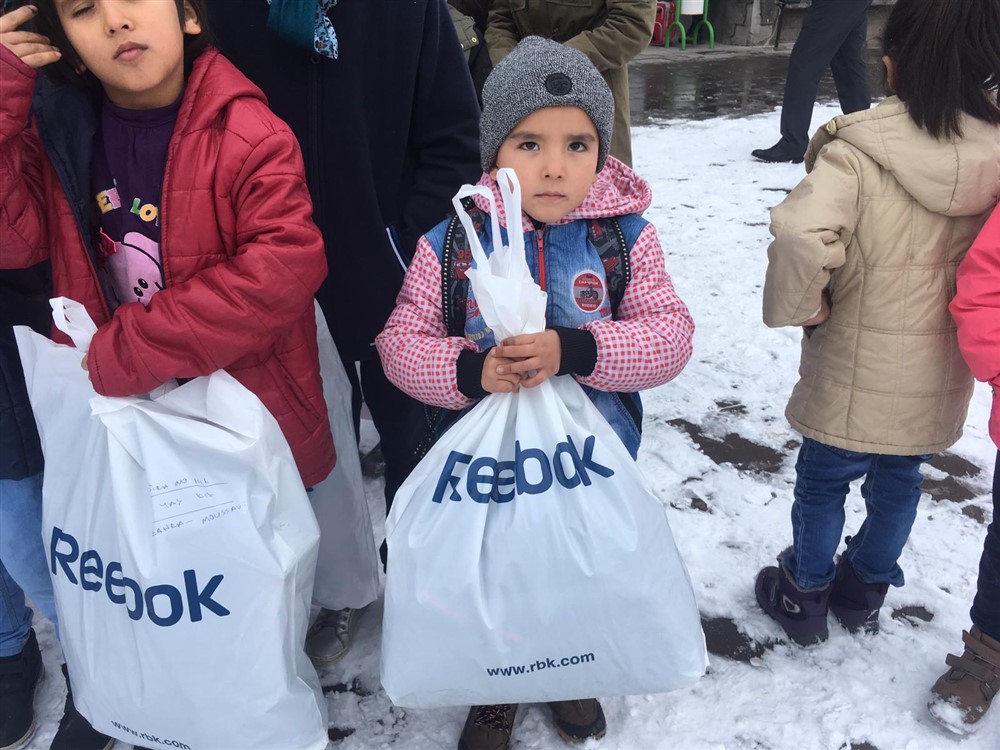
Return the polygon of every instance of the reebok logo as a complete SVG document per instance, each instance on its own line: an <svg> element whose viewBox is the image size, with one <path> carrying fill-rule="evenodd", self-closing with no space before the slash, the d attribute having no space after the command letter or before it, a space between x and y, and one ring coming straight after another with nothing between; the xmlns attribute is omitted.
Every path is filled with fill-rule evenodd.
<svg viewBox="0 0 1000 750"><path fill-rule="evenodd" d="M550 489L554 480L567 489L573 489L581 485L589 487L593 482L592 474L606 479L614 475L614 470L594 460L596 437L590 434L584 441L582 454L571 436L556 445L551 457L541 448L522 448L520 441L515 442L514 460L501 461L491 456L475 456L455 451L450 452L441 473L432 499L434 503L440 503L446 498L457 503L467 497L478 503L506 503L521 495L541 494ZM459 468L460 464L468 465L463 477Z"/></svg>
<svg viewBox="0 0 1000 750"><path fill-rule="evenodd" d="M168 627L179 622L186 611L191 622L202 621L205 610L220 617L229 615L230 611L213 598L224 577L223 573L212 576L204 587L199 587L196 570L190 569L183 572L184 592L172 585L166 583L148 587L144 592L136 580L123 575L122 563L116 561L104 562L97 550L85 550L81 553L79 544L75 536L53 526L49 549L51 574L55 578L61 573L71 584L80 586L83 590L96 593L103 589L111 603L125 606L128 617L138 622L144 615L157 626Z"/></svg>

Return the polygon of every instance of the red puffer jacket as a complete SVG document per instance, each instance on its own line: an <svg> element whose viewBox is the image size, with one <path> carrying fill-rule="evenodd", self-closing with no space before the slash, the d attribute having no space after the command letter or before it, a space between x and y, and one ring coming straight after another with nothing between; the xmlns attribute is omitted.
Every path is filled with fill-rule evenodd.
<svg viewBox="0 0 1000 750"><path fill-rule="evenodd" d="M1000 450L1000 206L997 206L957 270L957 292L949 307L956 322L960 350L974 376L992 386L993 398L989 429L993 441Z"/></svg>
<svg viewBox="0 0 1000 750"><path fill-rule="evenodd" d="M34 121L29 123L35 73L5 48L0 46L0 268L26 267L51 257L54 293L83 303L99 327L87 359L95 390L106 396L141 394L171 379L202 376L224 368L261 399L280 424L307 487L324 479L336 462L319 371L313 296L327 271L322 237L314 224L301 155L294 135L267 107L263 94L214 49L203 53L193 64L169 147L161 199L161 250L165 287L144 306L138 303L123 304L111 317L96 274L91 240L82 231L94 200L87 172L93 138L88 136L87 106L76 120L65 111L86 98L70 92L61 93L47 112L37 102Z"/></svg>

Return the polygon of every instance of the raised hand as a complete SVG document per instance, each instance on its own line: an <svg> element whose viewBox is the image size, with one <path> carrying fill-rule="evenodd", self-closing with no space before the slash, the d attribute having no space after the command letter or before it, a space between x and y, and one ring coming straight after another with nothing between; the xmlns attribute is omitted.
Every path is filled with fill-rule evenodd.
<svg viewBox="0 0 1000 750"><path fill-rule="evenodd" d="M37 13L37 7L30 5L26 5L0 16L0 44L8 48L20 59L31 68L38 69L61 59L61 52L53 46L48 38L38 33L17 30L23 25L33 18Z"/></svg>

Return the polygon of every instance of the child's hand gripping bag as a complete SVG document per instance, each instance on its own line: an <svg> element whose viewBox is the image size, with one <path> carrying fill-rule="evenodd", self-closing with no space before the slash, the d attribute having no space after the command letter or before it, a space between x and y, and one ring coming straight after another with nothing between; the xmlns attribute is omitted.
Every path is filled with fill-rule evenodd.
<svg viewBox="0 0 1000 750"><path fill-rule="evenodd" d="M99 732L143 747L200 750L320 750L328 745L326 707L315 672L302 650L309 614L318 536L317 525L290 450L277 424L258 398L224 371L198 378L154 398L108 398L97 396L80 364L95 328L81 305L61 299L53 301L57 326L72 337L78 348L58 345L22 326L15 330L46 463L43 485L43 536L54 586L62 646L69 669L76 706Z"/></svg>
<svg viewBox="0 0 1000 750"><path fill-rule="evenodd" d="M707 665L704 637L689 577L676 548L661 504L653 495L620 439L572 377L560 376L514 394L489 394L440 438L398 491L387 523L388 557L381 667L382 684L395 704L408 707L534 702L659 692L686 686L701 677ZM480 308L497 339L545 329L545 293L533 282L525 260L522 233L512 230L508 247L499 247L487 258L458 199L476 193L493 200L488 189L465 187L454 202L470 239L476 267L468 273ZM502 169L498 179L508 218L521 216L519 190L513 173ZM496 210L491 210L494 238L500 237Z"/></svg>

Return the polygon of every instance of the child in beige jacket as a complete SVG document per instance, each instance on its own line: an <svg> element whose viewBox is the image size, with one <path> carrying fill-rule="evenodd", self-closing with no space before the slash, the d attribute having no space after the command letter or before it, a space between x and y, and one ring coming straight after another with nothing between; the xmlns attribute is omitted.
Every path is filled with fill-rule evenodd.
<svg viewBox="0 0 1000 750"><path fill-rule="evenodd" d="M828 609L851 631L877 632L879 612L889 585L902 586L905 578L898 562L913 523L920 494L921 464L960 438L973 380L961 357L948 305L955 292L955 270L1000 196L1000 108L996 97L1000 73L1000 35L982 33L1000 27L1000 3L996 0L899 0L887 23L884 46L888 98L873 109L836 118L815 134L806 156L808 175L772 213L772 241L764 293L764 322L770 326L804 327L800 374L785 413L802 437L792 509L792 545L756 577L757 602L798 643L806 645L826 640ZM844 506L850 483L860 478L868 516L834 564L845 521Z"/></svg>

